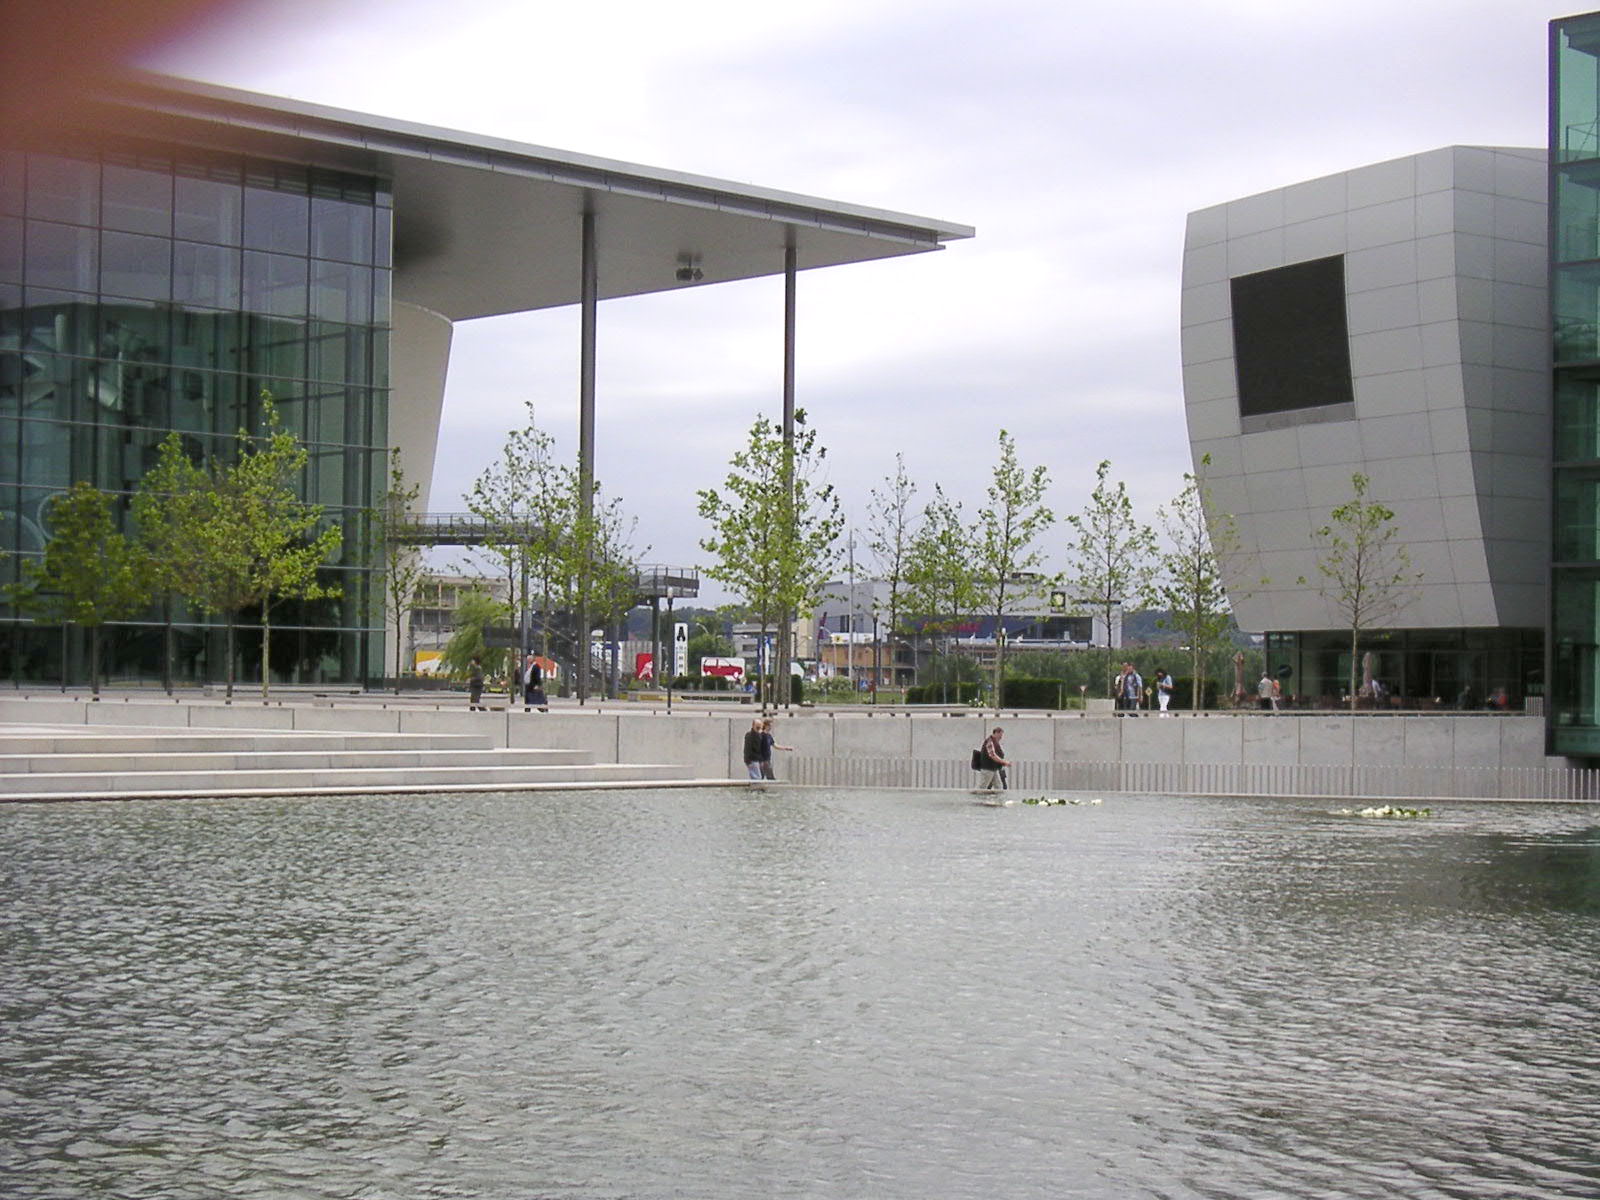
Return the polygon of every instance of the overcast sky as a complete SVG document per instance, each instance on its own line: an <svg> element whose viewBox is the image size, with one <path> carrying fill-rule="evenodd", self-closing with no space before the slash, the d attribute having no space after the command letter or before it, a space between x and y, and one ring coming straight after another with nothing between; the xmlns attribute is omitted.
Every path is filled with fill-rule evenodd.
<svg viewBox="0 0 1600 1200"><path fill-rule="evenodd" d="M1099 459L1110 458L1146 517L1176 492L1189 465L1181 396L1177 316L1183 231L1188 211L1319 175L1451 144L1544 145L1547 20L1572 12L1525 0L1180 0L1123 6L1065 0L810 0L806 5L517 2L513 0L265 0L224 27L165 50L146 64L187 76L376 114L975 225L978 236L936 253L801 274L799 288L797 395L828 449L829 475L856 522L899 451L927 494L937 480L975 511L995 457L998 429L1014 433L1024 465L1047 465L1058 516L1083 509ZM598 334L597 477L639 517L636 542L650 562L699 562L695 488L718 484L755 414L781 411L782 283L774 278L603 303ZM451 511L532 399L540 424L576 453L577 310L560 310L457 325L431 507Z"/></svg>

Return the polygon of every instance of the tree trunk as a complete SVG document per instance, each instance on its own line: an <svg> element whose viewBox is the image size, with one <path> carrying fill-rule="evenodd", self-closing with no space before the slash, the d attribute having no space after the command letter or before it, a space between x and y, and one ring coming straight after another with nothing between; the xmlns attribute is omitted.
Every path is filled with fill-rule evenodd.
<svg viewBox="0 0 1600 1200"><path fill-rule="evenodd" d="M90 645L89 668L92 697L98 701L100 692L99 680L100 636L101 626L97 623L90 627Z"/></svg>
<svg viewBox="0 0 1600 1200"><path fill-rule="evenodd" d="M789 613L785 611L780 617L774 666L774 705L788 707L792 691L790 684L789 647L791 639L792 621ZM851 661L853 665L853 640ZM855 633L852 628L852 640Z"/></svg>
<svg viewBox="0 0 1600 1200"><path fill-rule="evenodd" d="M394 678L394 690L397 697L401 691L400 682L404 649L404 632L402 615L398 604L396 604L395 618L396 644L396 668Z"/></svg>
<svg viewBox="0 0 1600 1200"><path fill-rule="evenodd" d="M174 693L174 673L173 668L174 646L174 634L172 614L172 596L168 592L163 599L164 632L163 641L163 679L164 689L169 696Z"/></svg>
<svg viewBox="0 0 1600 1200"><path fill-rule="evenodd" d="M1349 674L1349 707L1352 712L1356 710L1357 694L1356 678L1359 669L1358 664L1358 639L1359 631L1358 627L1353 627L1351 633L1351 652Z"/></svg>
<svg viewBox="0 0 1600 1200"><path fill-rule="evenodd" d="M235 634L234 613L230 610L227 616L225 644L225 696L230 702L233 696L235 679Z"/></svg>
<svg viewBox="0 0 1600 1200"><path fill-rule="evenodd" d="M270 659L270 625L269 606L264 601L262 611L262 626L263 636L260 667L261 673L261 694L263 703L267 702L269 691Z"/></svg>

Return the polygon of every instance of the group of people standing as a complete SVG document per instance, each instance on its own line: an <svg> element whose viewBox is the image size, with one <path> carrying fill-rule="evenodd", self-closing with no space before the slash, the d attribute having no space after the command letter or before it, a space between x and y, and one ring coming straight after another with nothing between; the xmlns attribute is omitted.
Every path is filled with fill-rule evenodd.
<svg viewBox="0 0 1600 1200"><path fill-rule="evenodd" d="M1115 690L1116 709L1119 715L1137 714L1146 699L1145 682L1131 662L1124 662ZM1158 667L1155 672L1154 693L1161 715L1167 715L1174 688L1174 680L1164 668Z"/></svg>

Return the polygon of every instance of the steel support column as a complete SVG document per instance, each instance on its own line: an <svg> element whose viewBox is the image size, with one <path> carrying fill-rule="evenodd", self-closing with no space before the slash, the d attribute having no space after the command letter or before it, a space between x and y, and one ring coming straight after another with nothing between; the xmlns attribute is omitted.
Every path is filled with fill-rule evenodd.
<svg viewBox="0 0 1600 1200"><path fill-rule="evenodd" d="M784 266L785 294L784 303L783 396L783 425L784 465L781 484L788 496L788 505L792 505L794 496L795 376L797 252L792 233L785 247ZM772 665L774 676L774 697L777 704L788 704L791 695L790 664L795 616L786 604L779 617L779 644L776 660Z"/></svg>
<svg viewBox="0 0 1600 1200"><path fill-rule="evenodd" d="M592 535L594 481L596 344L598 285L595 218L592 208L586 207L582 221L581 270L579 458L579 522L586 535ZM588 698L591 661L588 572L584 570L578 596L576 642L576 690L580 705Z"/></svg>

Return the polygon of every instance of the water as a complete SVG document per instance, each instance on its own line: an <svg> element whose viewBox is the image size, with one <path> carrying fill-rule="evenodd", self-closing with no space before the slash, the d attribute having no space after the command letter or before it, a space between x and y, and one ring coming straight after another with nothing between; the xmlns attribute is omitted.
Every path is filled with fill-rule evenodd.
<svg viewBox="0 0 1600 1200"><path fill-rule="evenodd" d="M0 1195L23 1198L803 1197L1560 1198L1600 1195L1600 809L1459 805L1418 823L1342 818L1315 804L1108 797L1100 807L982 809L963 795L772 790L148 803L10 808L0 813Z"/></svg>

